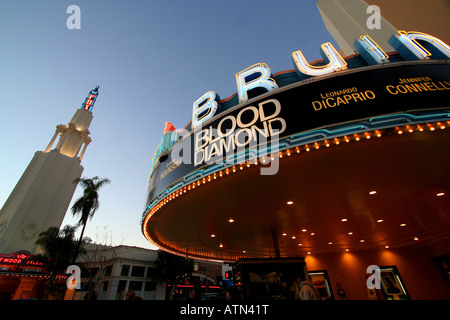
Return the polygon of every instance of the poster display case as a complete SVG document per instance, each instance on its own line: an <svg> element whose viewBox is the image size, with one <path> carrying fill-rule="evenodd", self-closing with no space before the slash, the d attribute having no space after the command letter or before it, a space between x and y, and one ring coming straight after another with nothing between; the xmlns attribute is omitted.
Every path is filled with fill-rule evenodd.
<svg viewBox="0 0 450 320"><path fill-rule="evenodd" d="M436 258L435 260L439 267L449 286L450 284L450 254L447 254Z"/></svg>
<svg viewBox="0 0 450 320"><path fill-rule="evenodd" d="M380 267L381 289L385 300L409 300L410 298L409 296L396 266L387 266L385 267Z"/></svg>
<svg viewBox="0 0 450 320"><path fill-rule="evenodd" d="M308 274L310 278L311 283L314 287L320 296L321 300L334 300L333 292L331 286L327 271L325 270L320 270L318 271L309 271Z"/></svg>

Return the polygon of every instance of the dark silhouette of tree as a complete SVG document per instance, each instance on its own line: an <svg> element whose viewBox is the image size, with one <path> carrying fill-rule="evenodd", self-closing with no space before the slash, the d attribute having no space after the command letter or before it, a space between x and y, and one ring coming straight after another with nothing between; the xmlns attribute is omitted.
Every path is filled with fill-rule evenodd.
<svg viewBox="0 0 450 320"><path fill-rule="evenodd" d="M75 201L71 209L73 216L80 214L80 219L77 225L82 225L82 230L78 242L76 250L73 257L72 263L74 263L78 255L87 222L88 220L92 218L99 207L99 196L98 192L100 188L106 184L110 183L110 180L106 178L101 179L96 176L92 178L78 178L74 180L74 183L78 183L84 188L83 195Z"/></svg>
<svg viewBox="0 0 450 320"><path fill-rule="evenodd" d="M155 261L156 268L155 273L155 278L171 287L170 300L174 299L173 298L173 294L176 286L180 280L191 275L194 267L194 263L192 259L188 259L181 256L179 256L160 250L158 253L158 257Z"/></svg>
<svg viewBox="0 0 450 320"><path fill-rule="evenodd" d="M60 230L56 227L51 227L40 233L35 243L41 247L43 253L35 255L34 260L43 262L50 271L50 276L44 293L43 300L47 299L53 288L53 284L55 279L58 274L65 274L68 267L75 252L77 245L75 239L75 235L76 227L67 225L62 229ZM79 251L83 251L82 246ZM89 240L85 239L83 240L87 241Z"/></svg>

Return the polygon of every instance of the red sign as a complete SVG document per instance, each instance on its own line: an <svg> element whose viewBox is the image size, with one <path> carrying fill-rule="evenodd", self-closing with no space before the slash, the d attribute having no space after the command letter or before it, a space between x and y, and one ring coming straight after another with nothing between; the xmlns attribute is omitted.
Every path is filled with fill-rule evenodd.
<svg viewBox="0 0 450 320"><path fill-rule="evenodd" d="M163 134L165 134L172 131L176 131L176 129L174 125L173 125L169 122L165 122L165 128L163 132Z"/></svg>
<svg viewBox="0 0 450 320"><path fill-rule="evenodd" d="M0 254L0 265L5 265L26 266L24 265L33 266L42 266L43 264L42 262L34 261L29 258L33 256L29 252L25 251L19 251L9 254Z"/></svg>
<svg viewBox="0 0 450 320"><path fill-rule="evenodd" d="M85 104L85 105L84 109L89 111L90 106L91 108L91 104L92 104L95 97L94 93L93 95L92 93L88 98Z"/></svg>

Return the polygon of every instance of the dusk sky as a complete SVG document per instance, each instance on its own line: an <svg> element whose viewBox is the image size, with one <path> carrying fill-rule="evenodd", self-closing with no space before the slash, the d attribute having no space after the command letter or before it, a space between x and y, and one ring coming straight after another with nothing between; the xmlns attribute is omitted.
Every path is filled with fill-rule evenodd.
<svg viewBox="0 0 450 320"><path fill-rule="evenodd" d="M294 69L290 56L293 51L301 50L309 61L320 59L319 48L322 43L329 42L338 47L324 25L314 0L220 0L209 1L191 0L87 0L56 1L46 0L2 0L0 4L0 95L2 99L0 110L1 127L0 206L6 201L36 151L44 151L54 134L57 124L67 124L88 94L96 85L100 86L99 95L93 110L93 119L90 129L92 141L82 159L83 177L108 177L112 183L100 189L100 208L88 223L85 235L98 243L153 248L141 233L140 219L145 206L147 181L154 152L160 142L166 120L180 130L190 121L193 102L209 90L214 90L223 100L236 92L235 74L257 63L265 62L274 73ZM68 29L66 23L71 14L66 12L69 5L77 5L81 11L81 29ZM73 225L79 220L71 215L70 206L82 193L82 188L77 188L62 225Z"/></svg>

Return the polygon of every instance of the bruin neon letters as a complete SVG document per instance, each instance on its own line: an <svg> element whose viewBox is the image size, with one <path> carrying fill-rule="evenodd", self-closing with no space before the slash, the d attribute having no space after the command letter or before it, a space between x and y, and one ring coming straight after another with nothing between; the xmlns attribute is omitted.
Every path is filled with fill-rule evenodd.
<svg viewBox="0 0 450 320"><path fill-rule="evenodd" d="M264 88L269 91L279 88L274 79L270 78L271 74L270 68L264 63L260 63L252 66L236 74L236 79L237 83L238 93L239 102L244 102L248 100L247 92L253 89L258 88ZM257 79L251 79L256 75L257 75Z"/></svg>
<svg viewBox="0 0 450 320"><path fill-rule="evenodd" d="M217 103L218 98L217 94L213 91L209 91L197 100L194 103L192 119L193 122L192 125L194 127L208 120L213 117L217 110L218 106L218 101Z"/></svg>
<svg viewBox="0 0 450 320"><path fill-rule="evenodd" d="M412 32L398 31L398 33L390 38L389 43L407 60L418 60L429 59L432 55L439 59L446 59L450 58L450 46L441 40L428 34L417 32Z"/></svg>
<svg viewBox="0 0 450 320"><path fill-rule="evenodd" d="M433 36L419 32L412 32L398 31L397 34L392 35L389 42L405 60L421 60L430 59L430 57L441 59L450 59L450 46L441 40ZM323 57L326 64L321 66L314 66L308 63L306 59L300 50L295 51L291 54L296 72L300 79L323 76L335 72L343 71L347 69L347 64L331 43L328 42L321 45L320 52ZM237 91L239 103L247 102L248 98L247 92L256 88L262 88L269 92L275 90L279 87L276 82L271 76L271 71L268 65L264 63L258 63L236 74ZM221 109L217 94L213 91L208 91L193 103L192 121L191 126L195 128L202 125L205 122L213 118L217 111ZM388 55L383 50L369 35L364 35L355 40L354 47L364 60L370 65L389 63Z"/></svg>
<svg viewBox="0 0 450 320"><path fill-rule="evenodd" d="M322 56L327 63L326 65L316 67L309 64L301 51L299 50L292 53L292 57L297 74L301 80L313 76L320 76L328 74L333 72L347 69L347 64L331 43L328 42L321 45L320 52Z"/></svg>

